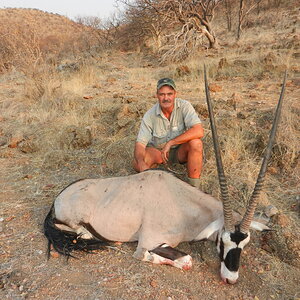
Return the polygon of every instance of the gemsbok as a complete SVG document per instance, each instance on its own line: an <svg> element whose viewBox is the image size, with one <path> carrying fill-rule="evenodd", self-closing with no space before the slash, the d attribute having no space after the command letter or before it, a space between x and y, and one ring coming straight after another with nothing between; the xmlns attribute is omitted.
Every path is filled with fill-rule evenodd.
<svg viewBox="0 0 300 300"><path fill-rule="evenodd" d="M250 227L260 231L270 229L265 225L253 220L259 194L262 188L267 166L279 121L286 80L285 74L281 91L270 135L259 174L243 218L233 212L228 192L227 184L223 168L217 133L208 86L206 71L204 67L204 76L206 96L209 114L221 193L222 202L177 178L171 173L161 170L150 170L138 174L120 177L89 179L80 180L69 185L56 198L44 222L44 233L48 240L48 258L52 246L59 253L70 257L73 250L87 251L109 245L109 241L130 242L138 241L137 246L133 256L138 259L158 264L168 264L186 270L190 269L192 265L192 260L191 256L174 248L181 242L209 239L217 241L217 248L221 262L221 277L224 282L234 284L238 278L239 263L241 252L250 239Z"/></svg>

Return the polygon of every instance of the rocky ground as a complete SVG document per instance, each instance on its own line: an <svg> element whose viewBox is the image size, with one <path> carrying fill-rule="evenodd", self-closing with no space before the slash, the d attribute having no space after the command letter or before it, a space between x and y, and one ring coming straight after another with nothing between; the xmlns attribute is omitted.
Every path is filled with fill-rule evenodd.
<svg viewBox="0 0 300 300"><path fill-rule="evenodd" d="M297 153L286 163L288 152L273 158L264 195L259 208L262 213L271 204L279 210L269 221L272 232L260 234L253 232L251 241L242 255L239 282L234 286L222 284L219 275L219 260L214 243L208 241L181 244L178 248L192 255L194 264L191 271L182 271L171 267L153 265L135 260L132 256L136 243L114 244L107 249L90 254L76 254L77 259L66 259L53 252L49 261L46 257L46 242L43 232L43 221L55 197L64 186L79 178L128 175L134 173L131 167L132 151L141 116L155 101L155 78L171 73L170 69L155 67L139 61L139 56L122 54L122 59L118 57L110 58L111 63L99 64L100 74L95 83L86 85L75 98L74 102L67 102L69 112L76 112L84 118L89 111L89 120L84 124L80 124L78 116L67 123L58 117L52 119L41 110L43 102L37 104L25 99L24 92L26 81L20 74L3 75L0 80L1 87L0 138L1 145L0 154L0 238L1 242L0 255L0 298L6 299L212 299L300 299L299 237L299 166ZM251 77L228 77L222 69L225 61L219 63L220 75L212 78L211 92L217 108L217 120L222 121L221 130L235 128L234 138L238 136L239 128L247 128L263 135L249 136L248 146L256 151L263 147L272 119L273 109L279 97L282 76L272 77L267 71L262 78ZM191 100L203 120L207 135L205 141L207 151L203 177L203 189L218 196L218 189L210 143L202 79L197 84L187 69L173 69L180 89L180 97ZM285 102L284 125L299 123L299 78L293 72L288 79ZM244 172L242 166L232 166L237 171L229 178L234 182L230 187L235 201L238 197L239 177ZM57 114L65 115L67 105L61 108L55 97L51 100ZM240 202L235 205L238 211L243 206ZM226 151L232 155L235 162L235 152ZM287 123L288 118L293 118L293 123ZM288 127L280 127L288 132ZM279 135L284 138L284 131Z"/></svg>

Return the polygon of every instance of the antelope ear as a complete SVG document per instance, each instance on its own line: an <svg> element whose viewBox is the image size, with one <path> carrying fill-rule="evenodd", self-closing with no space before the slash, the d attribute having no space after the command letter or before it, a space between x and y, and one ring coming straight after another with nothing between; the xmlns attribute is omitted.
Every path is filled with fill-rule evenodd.
<svg viewBox="0 0 300 300"><path fill-rule="evenodd" d="M256 221L252 221L250 225L250 228L258 231L271 231L272 229L267 226L266 225Z"/></svg>
<svg viewBox="0 0 300 300"><path fill-rule="evenodd" d="M211 223L203 230L202 230L194 240L196 241L200 240L207 239L215 234L223 227L224 223L224 221L223 220L219 218Z"/></svg>

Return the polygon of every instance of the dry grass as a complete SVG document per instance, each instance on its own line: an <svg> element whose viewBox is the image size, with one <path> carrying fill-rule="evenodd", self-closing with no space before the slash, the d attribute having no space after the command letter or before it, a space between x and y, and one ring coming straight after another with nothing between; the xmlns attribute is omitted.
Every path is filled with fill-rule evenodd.
<svg viewBox="0 0 300 300"><path fill-rule="evenodd" d="M25 74L15 71L1 75L0 88L0 137L12 138L20 136L22 140L16 149L8 147L9 142L0 148L0 157L3 163L0 183L6 196L12 202L4 203L5 217L18 213L15 209L16 203L26 211L30 209L30 220L39 224L29 224L25 229L31 231L36 228L38 240L42 240L39 226L55 194L73 180L86 177L120 176L134 173L131 164L134 144L142 115L157 101L154 96L156 80L169 75L176 79L180 97L190 100L197 109L199 105L206 135L204 139L205 157L202 179L202 190L218 197L219 189L208 121L206 115L202 65L206 64L209 70L209 81L219 86L221 91L211 93L214 103L225 171L228 177L229 191L236 211L243 211L251 193L259 170L263 151L267 141L285 67L289 68L287 88L276 145L260 202L260 207L270 204L274 205L290 219L290 226L278 229L291 236L299 221L296 211L300 180L299 167L299 101L297 77L300 65L294 54L299 51L296 44L290 49L275 34L284 36L289 30L279 23L277 29L266 28L258 34L253 30L247 30L239 44L235 43L233 37L228 36L227 47L216 52L205 52L198 54L181 64L158 65L156 60L146 58L140 54L111 51L89 59L83 54L75 60L71 57L63 62L69 65L76 62L76 68L58 69L44 60ZM279 284L282 272L289 274L290 270L275 254L269 255L261 250L258 254L260 261L253 264L261 264L267 260L272 270L262 275L268 284L268 292L274 288L272 282ZM242 270L246 280L231 293L234 300L243 291L252 299L256 296L261 299L268 293L259 288L260 277L249 270ZM216 266L206 265L202 260L197 262L195 275L206 281L205 286L212 289L212 296L217 289L221 300L225 288L219 285L214 274L208 281L202 268L216 274ZM285 297L275 293L275 299L288 299L295 292L290 289L297 285L292 279L283 289ZM105 262L108 258L111 262L105 266L113 272L121 272L121 276L125 276L123 270L116 268L115 255L105 253ZM34 143L36 151L24 152L24 142ZM182 75L177 68L185 64L190 72ZM171 280L175 275L168 268L164 276ZM189 296L190 292L180 287L173 294L184 293ZM41 293L46 288L39 280L40 288L33 293ZM142 273L136 280L150 279ZM179 273L183 280L192 279L183 273ZM150 292L154 289L148 285L142 288ZM237 94L235 106L232 101L233 93ZM146 269L161 278L153 268ZM121 263L128 265L129 261L126 256ZM12 253L15 265L18 254ZM26 254L36 255L31 248ZM140 285L136 284L135 289L140 293ZM295 267L292 274L298 275ZM113 287L122 286L122 281ZM177 170L185 170L182 165ZM59 266L53 265L53 271ZM283 24L288 25L286 18ZM125 286L129 285L126 278ZM16 197L17 192L21 198Z"/></svg>

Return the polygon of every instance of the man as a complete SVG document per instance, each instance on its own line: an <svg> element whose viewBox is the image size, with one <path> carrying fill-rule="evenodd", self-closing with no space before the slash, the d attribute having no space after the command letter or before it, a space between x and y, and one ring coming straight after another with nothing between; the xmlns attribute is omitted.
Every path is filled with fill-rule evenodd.
<svg viewBox="0 0 300 300"><path fill-rule="evenodd" d="M145 113L141 124L134 151L134 160L133 164L136 171L140 172L157 166L157 164L172 162L187 163L188 178L189 184L199 188L202 165L202 143L201 139L204 135L202 126L199 118L192 105L187 101L177 98L176 86L173 80L169 78L163 78L158 81L157 86L157 93L158 103Z"/></svg>

